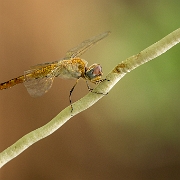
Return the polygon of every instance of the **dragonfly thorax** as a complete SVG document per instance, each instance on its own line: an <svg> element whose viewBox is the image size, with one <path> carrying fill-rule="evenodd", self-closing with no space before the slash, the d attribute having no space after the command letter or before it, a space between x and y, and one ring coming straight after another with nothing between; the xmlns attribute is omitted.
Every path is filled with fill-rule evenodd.
<svg viewBox="0 0 180 180"><path fill-rule="evenodd" d="M55 77L58 77L68 79L78 79L83 76L83 75L85 72L85 67L87 66L87 62L85 60L78 58L72 58L74 59L67 60L63 60L58 62L58 67L55 73Z"/></svg>

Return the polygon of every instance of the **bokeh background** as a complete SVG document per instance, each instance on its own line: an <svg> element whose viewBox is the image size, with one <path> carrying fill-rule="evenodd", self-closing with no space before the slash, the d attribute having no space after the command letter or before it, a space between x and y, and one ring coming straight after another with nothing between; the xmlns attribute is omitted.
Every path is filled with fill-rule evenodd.
<svg viewBox="0 0 180 180"><path fill-rule="evenodd" d="M12 180L30 180L35 179L42 180L70 180L90 180L94 179L113 180L119 179L128 180L152 179L157 180L180 179L180 101L180 71L180 45L177 45L165 54L133 71L127 75L114 87L110 93L89 109L74 117L53 134L35 144L4 166L0 171L0 179ZM124 0L50 0L10 0L6 1L0 0L0 83L23 74L24 70L28 70L30 66L45 62L50 62L63 58L67 50L71 49L84 40L107 30L113 31L111 35L92 48L82 56L89 64L100 63L103 67L104 76L111 71L116 64L140 51L159 40L174 30L180 27L180 1L160 0L145 1L141 0L130 1ZM63 109L69 105L68 95L75 81L69 80L55 79L53 86L48 93L38 98L31 98L22 84L0 92L0 152L5 149L27 133L47 123ZM85 82L81 80L73 93L73 101L76 101L88 93Z"/></svg>

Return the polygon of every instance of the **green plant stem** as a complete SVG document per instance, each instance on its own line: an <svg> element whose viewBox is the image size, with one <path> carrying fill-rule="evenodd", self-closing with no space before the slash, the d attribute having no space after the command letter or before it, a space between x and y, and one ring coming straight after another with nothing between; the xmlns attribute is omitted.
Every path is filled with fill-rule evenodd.
<svg viewBox="0 0 180 180"><path fill-rule="evenodd" d="M143 64L159 56L164 53L175 45L180 42L180 29L177 29L159 41L137 54L133 56L128 58L117 65L105 78L110 81L104 81L97 86L92 92L101 92L104 94L93 93L91 92L76 102L72 104L73 106L73 111L71 114L71 107L69 106L63 110L55 117L49 122L43 126L27 134L20 139L12 145L0 153L0 167L1 167L11 160L17 156L30 146L35 143L51 134L59 128L66 122L75 115L86 109L90 107L105 95L103 95L110 91L115 84L125 75L129 72Z"/></svg>

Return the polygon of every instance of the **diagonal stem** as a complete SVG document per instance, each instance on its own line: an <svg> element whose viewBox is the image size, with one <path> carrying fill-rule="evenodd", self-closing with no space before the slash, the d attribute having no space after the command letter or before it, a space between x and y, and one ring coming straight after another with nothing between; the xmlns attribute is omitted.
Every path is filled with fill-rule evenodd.
<svg viewBox="0 0 180 180"><path fill-rule="evenodd" d="M175 45L180 42L180 29L177 29L159 41L142 51L136 55L130 57L120 63L107 75L106 80L99 84L92 92L102 92L102 94L94 93L89 93L85 96L76 102L72 104L73 106L73 115L75 115L86 109L90 107L105 95L103 95L110 91L115 84L125 75L129 72L143 64L159 56L164 53ZM31 132L24 136L12 145L0 153L0 167L1 167L27 149L28 147L53 133L72 117L71 106L69 106L63 110L55 117L49 122L43 126Z"/></svg>

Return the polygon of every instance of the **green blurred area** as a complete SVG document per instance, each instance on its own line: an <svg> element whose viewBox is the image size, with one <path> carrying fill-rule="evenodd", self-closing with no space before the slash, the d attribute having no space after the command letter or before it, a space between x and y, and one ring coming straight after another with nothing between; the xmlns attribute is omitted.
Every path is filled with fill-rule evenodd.
<svg viewBox="0 0 180 180"><path fill-rule="evenodd" d="M59 179L134 179L179 179L180 158L180 113L179 109L180 89L179 73L180 63L180 45L177 45L167 52L154 60L136 69L128 74L101 100L89 109L74 117L53 135L37 143L4 167L0 176L4 179ZM180 15L180 1L157 0L153 1L136 1L114 0L87 1L77 0L27 1L6 1L0 0L0 78L2 82L20 75L31 66L40 63L53 61L62 58L66 51L77 45L82 41L109 29L113 33L82 56L90 64L99 63L103 66L104 77L120 62L137 53L156 42L168 34L180 27L179 19ZM1 150L5 149L25 134L45 124L64 108L69 105L68 98L69 92L75 81L58 80L54 82L52 89L43 97L36 99L31 98L22 85L0 92L0 132ZM81 81L73 93L73 101L77 100L88 92L85 83Z"/></svg>

